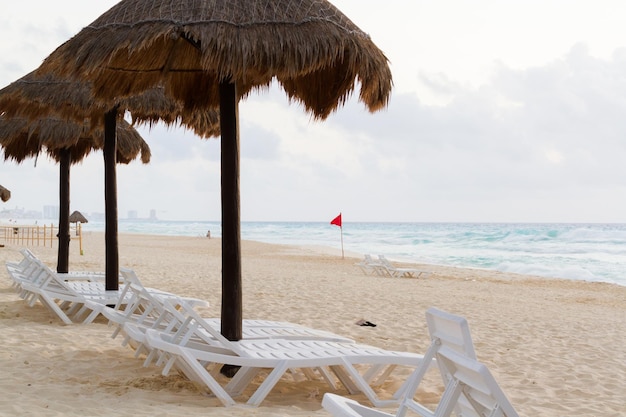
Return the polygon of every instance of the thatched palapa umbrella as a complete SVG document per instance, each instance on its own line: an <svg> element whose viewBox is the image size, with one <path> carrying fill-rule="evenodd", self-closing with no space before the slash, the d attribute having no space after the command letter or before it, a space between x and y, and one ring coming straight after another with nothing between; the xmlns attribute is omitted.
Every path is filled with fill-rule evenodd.
<svg viewBox="0 0 626 417"><path fill-rule="evenodd" d="M222 148L222 333L231 340L241 339L242 313L239 187L239 146L238 101L253 89L266 87L276 79L291 100L300 102L315 118L324 119L348 98L358 83L360 87L359 98L371 112L385 107L393 84L386 57L365 33L329 2L321 0L123 0L50 54L40 68L41 73L53 72L93 81L95 96L108 99L135 94L153 86L163 86L166 94L182 101L188 110L220 107Z"/></svg>
<svg viewBox="0 0 626 417"><path fill-rule="evenodd" d="M79 211L75 211L70 214L68 221L71 223L75 223L76 235L79 235L78 228L78 223L88 223L88 219L80 212Z"/></svg>
<svg viewBox="0 0 626 417"><path fill-rule="evenodd" d="M5 202L9 200L11 196L11 191L6 188L0 185L0 201L1 199L4 203Z"/></svg>
<svg viewBox="0 0 626 417"><path fill-rule="evenodd" d="M88 219L80 212L79 211L75 211L70 214L69 219L70 223L88 223Z"/></svg>
<svg viewBox="0 0 626 417"><path fill-rule="evenodd" d="M103 128L93 129L88 122L78 123L53 117L44 118L33 121L23 117L10 117L0 115L0 145L3 149L5 160L12 159L20 163L30 157L37 157L40 153L44 152L59 163L59 200L60 204L59 221L57 272L67 273L69 268L69 254L70 232L69 224L70 196L70 165L80 161L94 150L102 149L104 145ZM150 159L150 150L147 144L135 129L122 119L117 128L117 134L119 138L119 145L116 150L118 162L127 164L140 155L143 163L148 163Z"/></svg>
<svg viewBox="0 0 626 417"><path fill-rule="evenodd" d="M193 129L195 133L203 137L219 136L218 112L214 111L198 112L186 112L179 101L166 97L162 87L155 87L145 91L138 95L119 100L98 101L94 100L90 83L53 75L39 75L32 72L0 90L0 111L9 116L26 117L33 120L54 114L60 117L77 121L77 126L88 120L92 129L103 130L105 115L115 122L125 110L131 111L134 122L151 124L161 120L169 125L178 124ZM105 202L106 290L118 290L119 258L117 228L117 200L116 159L121 158L121 162L127 163L124 152L117 152L117 136L113 133L118 130L112 127L107 134L105 129L103 142L97 147L103 149L105 170ZM106 140L107 135L114 140ZM129 146L126 141L122 146ZM111 112L111 108L117 109Z"/></svg>

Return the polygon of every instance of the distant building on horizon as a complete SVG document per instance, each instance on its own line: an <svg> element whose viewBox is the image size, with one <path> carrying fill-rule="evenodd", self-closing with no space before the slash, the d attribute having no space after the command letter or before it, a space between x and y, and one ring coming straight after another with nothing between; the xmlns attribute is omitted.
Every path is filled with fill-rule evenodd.
<svg viewBox="0 0 626 417"><path fill-rule="evenodd" d="M127 213L127 217L124 219L120 219L122 220L139 221L156 221L158 220L156 214L157 211L155 209L151 209L150 212L149 217L144 217L139 215L139 211L137 210L128 210Z"/></svg>
<svg viewBox="0 0 626 417"><path fill-rule="evenodd" d="M46 205L44 206L43 207L43 218L46 219L58 219L60 210L59 211L59 206L50 205Z"/></svg>
<svg viewBox="0 0 626 417"><path fill-rule="evenodd" d="M0 212L0 218L5 219L41 219L43 214L39 211L30 210L26 210L23 208L16 207L13 209L2 209Z"/></svg>
<svg viewBox="0 0 626 417"><path fill-rule="evenodd" d="M104 222L105 220L105 213L100 213L94 212L96 213L91 213L89 217L90 220L100 222Z"/></svg>

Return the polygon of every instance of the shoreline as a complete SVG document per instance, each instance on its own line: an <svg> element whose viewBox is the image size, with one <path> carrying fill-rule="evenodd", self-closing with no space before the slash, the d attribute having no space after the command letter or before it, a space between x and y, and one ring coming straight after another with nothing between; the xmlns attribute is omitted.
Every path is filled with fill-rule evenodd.
<svg viewBox="0 0 626 417"><path fill-rule="evenodd" d="M615 284L553 279L492 271L423 265L432 271L428 278L389 278L365 275L354 264L359 258L321 253L314 248L242 240L243 317L287 321L334 332L380 348L424 353L429 343L423 311L432 306L467 317L479 360L486 363L520 415L539 415L548 417L604 415L616 417L623 414L626 367L623 326L626 321L626 288ZM120 339L110 339L111 330L101 318L94 324L65 326L39 303L31 308L9 288L9 279L3 267L0 289L0 329L4 337L0 358L5 377L0 382L0 410L18 415L118 416L157 415L222 416L329 416L321 406L322 393L332 391L319 381L297 382L281 381L259 408L236 407L225 410L216 399L201 395L192 384L174 375L163 377L157 367L143 368L131 349L121 346ZM120 234L120 265L134 269L144 285L207 300L210 306L202 311L203 316L220 316L221 252L220 239L132 234ZM84 234L84 255L80 256L76 238L70 245L70 270L104 270L104 234L98 231ZM441 389L435 375L428 377L419 398L426 405L433 406ZM56 248L31 247L34 253L50 266L56 265ZM1 262L20 260L19 246L7 245L0 249ZM383 393L391 393L408 375L402 374L381 387ZM354 325L361 318L378 325L374 328ZM353 395L354 400L365 401L361 395ZM349 395L343 388L335 393Z"/></svg>
<svg viewBox="0 0 626 417"><path fill-rule="evenodd" d="M612 282L545 276L514 272L504 271L493 269L468 266L460 266L430 263L422 263L402 258L392 258L392 262L399 267L419 268L429 272L437 270L464 270L475 271L504 280L527 279L570 282L577 282L591 284L603 284L626 288L626 284ZM296 252L341 258L341 249L317 244L297 244L266 242L247 239L241 239L242 244L246 242L279 247ZM138 232L119 232L117 238L121 240L123 236L132 237L142 240L159 239L195 239L221 242L221 237L191 236L159 234L150 234ZM104 231L88 231L83 231L83 238L93 236L101 240L103 249L104 245ZM361 261L365 254L354 251L344 251L345 257L357 262ZM78 238L74 233L73 225L70 230L70 252L72 247L77 246ZM55 237L53 245L54 251L54 259L56 259L57 241ZM102 260L105 252L101 252ZM12 244L4 243L7 247ZM120 260L120 266L124 266ZM104 270L104 263L101 269Z"/></svg>
<svg viewBox="0 0 626 417"><path fill-rule="evenodd" d="M557 279L580 280L590 282L606 282L626 286L626 278L622 273L619 256L626 242L626 225L616 224L608 231L596 227L600 224L588 223L478 223L478 228L467 228L468 223L450 223L453 229L437 227L443 223L362 223L370 226L363 227L357 222L349 226L346 236L346 248L353 254L383 254L393 262L482 269L490 271L499 271ZM325 251L341 250L338 233L324 222L244 222L242 233L244 239L270 243L311 247L318 246ZM172 236L205 237L208 230L219 231L219 223L206 222L202 223L180 221L132 222L120 222L120 233ZM85 232L104 233L104 224L98 222L83 225ZM407 235L404 229L406 225L411 234ZM387 228L389 224L403 226Z"/></svg>

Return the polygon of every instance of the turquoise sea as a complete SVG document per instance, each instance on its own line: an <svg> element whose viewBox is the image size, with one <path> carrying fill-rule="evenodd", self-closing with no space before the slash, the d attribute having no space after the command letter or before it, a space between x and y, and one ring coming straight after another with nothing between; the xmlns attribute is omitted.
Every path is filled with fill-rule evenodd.
<svg viewBox="0 0 626 417"><path fill-rule="evenodd" d="M391 260L476 268L535 275L550 278L560 278L613 283L626 286L626 224L522 224L466 223L343 223L343 245L346 253L385 255ZM307 246L312 245L334 248L341 255L341 229L326 222L242 222L242 239L272 243ZM210 229L212 237L221 237L220 222L160 221L120 220L119 232L166 235L191 236L205 236ZM92 222L84 225L84 230L104 231L104 223Z"/></svg>

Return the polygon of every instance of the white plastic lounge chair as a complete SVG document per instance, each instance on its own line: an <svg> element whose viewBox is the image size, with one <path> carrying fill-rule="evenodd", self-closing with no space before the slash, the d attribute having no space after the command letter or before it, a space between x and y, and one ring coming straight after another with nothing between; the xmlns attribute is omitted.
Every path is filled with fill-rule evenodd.
<svg viewBox="0 0 626 417"><path fill-rule="evenodd" d="M242 328L242 339L246 341L275 339L295 341L323 341L347 343L356 343L353 339L338 335L334 333L304 326L295 323L275 321L255 319L243 319ZM186 321L182 326L186 325L191 318L195 318L203 320L202 326L210 326L216 332L221 332L221 320L218 318L208 318L200 317L189 303L184 302L176 306L176 310L169 309L174 315L179 309L182 314L180 319ZM312 371L308 368L300 369L307 379L315 379L315 370L331 386L336 389L337 385L332 377L331 372L324 367L318 367ZM213 333L204 332L201 326L198 331L203 332L203 336L211 338ZM373 368L371 371L372 378L376 375ZM353 387L355 393L357 388ZM392 366L389 372L394 369ZM289 370L294 374L293 370Z"/></svg>
<svg viewBox="0 0 626 417"><path fill-rule="evenodd" d="M364 259L354 265L358 266L365 274L374 275L372 274L381 275L389 275L386 269L382 263L374 260L370 254L364 255Z"/></svg>
<svg viewBox="0 0 626 417"><path fill-rule="evenodd" d="M16 270L9 270L9 274L12 280L12 286L22 299L28 300L32 297L32 293L24 289L24 284L35 284L45 278L46 272L43 267L33 262L20 271Z"/></svg>
<svg viewBox="0 0 626 417"><path fill-rule="evenodd" d="M19 295L32 305L38 296L30 290L37 287L42 287L48 284L52 276L56 276L59 280L66 281L75 281L76 283L71 285L77 286L79 291L84 291L95 292L97 289L104 288L104 282L105 274L102 272L96 272L74 271L70 273L61 274L54 271L40 260L28 249L22 249L23 260L18 263L14 262L7 262L6 267L13 282L12 286L15 288ZM85 282L100 282L100 285L96 284L85 284Z"/></svg>
<svg viewBox="0 0 626 417"><path fill-rule="evenodd" d="M186 305L194 307L200 306L207 307L208 301L190 297L185 297L154 288L144 287L133 270L121 267L120 272L121 280L124 284L117 297L117 303L111 307L109 303L103 303L98 299L94 300L90 297L87 297L84 304L75 316L79 317L85 312L91 311L90 316L95 317L100 313L119 326L114 332L113 337L122 329L123 322L130 320L144 325L156 321L152 326L167 326L164 322L175 321L159 308L160 303L154 301L163 298L170 299L175 308L179 308L180 304L184 301ZM77 281L70 283L74 286L85 286L84 282ZM87 293L88 289L83 289L82 293Z"/></svg>
<svg viewBox="0 0 626 417"><path fill-rule="evenodd" d="M400 417L405 416L407 409L415 409L413 399L424 376L428 369L427 364L433 361L437 364L445 387L451 378L448 368L443 367L441 363L436 361L438 352L442 349L448 349L472 360L477 359L468 323L465 318L431 307L426 312L426 321L428 326L431 342L424 355L424 360L421 364L393 396L402 404L396 415ZM327 409L333 413L337 412L336 416L352 416L361 414L351 414L346 411L346 406L354 412L358 409L363 412L365 416L382 417L388 415L351 401L337 396L330 396L324 399ZM467 408L466 399L461 398L455 407L456 415L461 416L467 416L462 413L463 407Z"/></svg>
<svg viewBox="0 0 626 417"><path fill-rule="evenodd" d="M175 366L192 380L202 383L226 405L236 404L232 397L241 394L260 370L268 367L271 371L249 399L247 404L256 406L260 404L283 375L290 369L319 369L327 367L331 369L345 387L352 393L363 392L375 405L380 401L372 387L371 381L379 382L378 373L385 367L382 378L386 378L395 366L402 365L416 368L422 360L422 356L412 353L388 351L367 345L320 340L284 339L265 339L243 340L235 342L227 340L212 326L192 310L186 312L191 319L186 330L173 334L153 329L146 330L146 342L151 348L165 353L168 357L168 361L163 371L166 375L171 366ZM241 367L231 381L224 387L214 378L208 368L220 367L225 364ZM368 368L364 373L360 373L354 365L362 365ZM133 333L132 325L126 324L127 332Z"/></svg>
<svg viewBox="0 0 626 417"><path fill-rule="evenodd" d="M20 262L6 262L6 267L11 277L14 281L14 286L19 287L22 281L33 281L33 271L41 268L43 264L29 249L25 248L20 250L20 253L24 256ZM61 275L65 281L73 280L98 281L104 282L105 278L105 272L79 271L71 271Z"/></svg>
<svg viewBox="0 0 626 417"><path fill-rule="evenodd" d="M36 279L22 283L23 291L31 295L26 298L31 307L38 300L54 312L64 323L69 324L77 322L90 323L100 314L107 305L126 305L130 300L130 296L124 288L111 291L106 290L104 281L96 278L96 274L91 273L70 275L57 273L37 259L33 261L39 265L40 271ZM155 289L149 289L149 291L158 294L167 294ZM120 280L124 282L123 275Z"/></svg>
<svg viewBox="0 0 626 417"><path fill-rule="evenodd" d="M17 264L7 263L7 269L21 298L25 299L32 307L39 297L38 290L47 286L52 278L57 274L32 254L33 253L26 249L21 251L22 255L24 256L24 260ZM72 303L68 301L64 307ZM45 300L41 301L45 304Z"/></svg>
<svg viewBox="0 0 626 417"><path fill-rule="evenodd" d="M6 267L10 274L14 271L22 273L32 264L32 260L36 258L29 249L26 248L19 250L23 257L19 262L6 261Z"/></svg>
<svg viewBox="0 0 626 417"><path fill-rule="evenodd" d="M406 354L391 352L356 344L321 341L300 341L276 339L267 339L233 342L227 344L186 342L182 344L169 335L149 328L146 333L147 342L153 348L166 352L175 363L190 379L203 383L226 405L236 404L231 396L240 395L262 368L270 368L271 372L248 400L249 405L259 405L283 375L291 368L306 368L319 369L327 366L331 368L344 384L352 391L359 390L365 393L372 401L376 401L376 396L365 376L358 373L354 364L391 365L401 364L416 367L420 357L410 357ZM205 366L209 365L221 367L222 363L242 367L226 387L222 387Z"/></svg>
<svg viewBox="0 0 626 417"><path fill-rule="evenodd" d="M379 255L380 262L388 275L392 277L400 277L417 278L428 275L428 272L421 270L413 268L400 268L396 267L383 255Z"/></svg>
<svg viewBox="0 0 626 417"><path fill-rule="evenodd" d="M394 395L394 398L398 400L408 392L416 392L424 376L435 360L437 352L444 346L472 359L476 359L476 355L468 323L464 317L452 314L441 310L431 306L425 313L431 341L429 346L424 355L424 360L422 363ZM446 372L439 367L444 386L448 379Z"/></svg>
<svg viewBox="0 0 626 417"><path fill-rule="evenodd" d="M147 289L141 284L133 271L122 267L121 272L125 279L124 292L130 294L130 299L125 306L106 307L98 304L94 305L88 300L89 307L94 310L100 308L103 315L109 320L109 324L116 327L112 335L113 339L122 331L125 323L131 323L136 327L131 335L126 334L122 343L123 345L130 344L136 351L136 357L143 351L149 356L145 364L150 363L154 356L145 344L145 329L152 328L171 332L184 325L188 318L185 314L186 309L200 306L207 307L208 303L202 300L181 297L168 293L156 293L151 289ZM256 339L282 338L327 340L347 342L353 342L353 340L339 335L290 323L264 320L256 320L244 319L243 324L243 338L247 340ZM215 318L206 318L205 322L218 332L220 328L220 320ZM163 298L167 298L170 304L174 304L174 309L167 308L163 303Z"/></svg>
<svg viewBox="0 0 626 417"><path fill-rule="evenodd" d="M122 290L123 297L127 299L125 303L118 303L113 307L109 307L88 300L86 304L88 308L99 312L109 320L109 326L115 326L112 338L123 332L125 323L133 323L142 329L151 328L157 328L168 331L175 331L184 320L180 319L181 315L176 309L174 314L164 309L160 297L167 297L172 299L183 300L175 294L155 292L144 287L132 270L121 268L121 272L125 277L125 284ZM136 351L135 356L138 357L144 350L147 356L151 353L145 342L145 337L125 334L122 344L124 346L128 344ZM189 302L198 305L209 306L205 300L190 299ZM176 301L172 304L176 306L182 301Z"/></svg>
<svg viewBox="0 0 626 417"><path fill-rule="evenodd" d="M82 314L88 310L90 313L82 321L84 323L89 323L95 319L100 312L86 309L86 301L89 300L96 304L105 305L113 305L119 302L119 291L107 291L102 288L93 289L94 287L82 285L74 286L72 282L65 282L53 276L43 285L23 284L23 289L32 295L28 303L31 307L38 300L52 311L66 324L71 324L77 321L81 321Z"/></svg>
<svg viewBox="0 0 626 417"><path fill-rule="evenodd" d="M23 257L21 261L17 262L6 262L6 268L12 281L12 286L18 293L22 293L21 283L35 279L36 273L40 268L39 264L35 261L37 258L29 249L23 249L19 251Z"/></svg>
<svg viewBox="0 0 626 417"><path fill-rule="evenodd" d="M89 308L100 311L109 320L109 324L117 326L112 335L114 339L120 332L124 333L123 346L128 345L135 350L136 358L142 353L146 354L144 367L156 360L158 365L166 362L167 358L163 358L162 352L152 350L145 342L145 331L150 328L168 332L175 332L188 324L188 317L185 313L186 309L192 309L198 306L209 306L205 301L178 297L168 293L162 294L156 294L143 287L132 270L120 268L126 282L124 290L128 292L131 298L121 311L119 305L113 308L107 307L87 301ZM325 331L314 329L291 323L274 321L243 319L243 336L245 340L277 338L299 340L326 340L353 343L351 339ZM209 318L204 321L216 330L220 332L220 320L215 318ZM327 370L323 369L317 370L333 387L334 381ZM316 375L303 369L304 376L312 380ZM163 302L163 298L167 298L174 308L166 308ZM125 328L125 324L133 325Z"/></svg>
<svg viewBox="0 0 626 417"><path fill-rule="evenodd" d="M409 410L423 417L449 417L455 409L458 416L467 417L519 417L517 413L485 365L454 350L444 346L437 352L436 360L450 377L440 402L434 412L428 409L414 400L412 395L405 396L396 414L394 415L364 406L353 400L326 392L321 405L335 417L404 417Z"/></svg>

